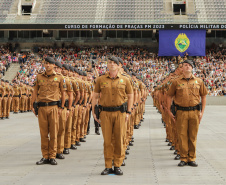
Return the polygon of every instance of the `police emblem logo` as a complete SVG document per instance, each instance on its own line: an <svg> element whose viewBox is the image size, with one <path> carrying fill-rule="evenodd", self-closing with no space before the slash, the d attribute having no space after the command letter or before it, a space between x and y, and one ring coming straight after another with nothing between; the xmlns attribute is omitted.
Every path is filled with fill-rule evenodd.
<svg viewBox="0 0 226 185"><path fill-rule="evenodd" d="M120 82L123 83L123 79L121 79Z"/></svg>
<svg viewBox="0 0 226 185"><path fill-rule="evenodd" d="M183 52L184 52L188 49L190 45L190 41L186 34L184 33L180 33L176 39L175 40L175 46L178 51L182 53Z"/></svg>
<svg viewBox="0 0 226 185"><path fill-rule="evenodd" d="M57 77L56 78L55 76L54 81L57 81Z"/></svg>

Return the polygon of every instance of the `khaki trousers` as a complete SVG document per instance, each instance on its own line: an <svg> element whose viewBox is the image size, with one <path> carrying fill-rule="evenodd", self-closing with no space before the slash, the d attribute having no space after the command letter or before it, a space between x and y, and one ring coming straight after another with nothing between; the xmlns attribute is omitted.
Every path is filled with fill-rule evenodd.
<svg viewBox="0 0 226 185"><path fill-rule="evenodd" d="M10 113L11 106L12 98L13 97L9 97L7 104L7 111L6 116L9 117Z"/></svg>
<svg viewBox="0 0 226 185"><path fill-rule="evenodd" d="M64 109L59 117L59 128L57 136L57 151L58 155L59 153L63 153L64 147L65 130L66 120L66 114L67 110L65 107Z"/></svg>
<svg viewBox="0 0 226 185"><path fill-rule="evenodd" d="M22 97L20 99L20 111L25 111L26 107L26 95L22 95Z"/></svg>
<svg viewBox="0 0 226 185"><path fill-rule="evenodd" d="M70 110L69 115L66 122L65 131L64 146L64 148L70 148L71 146L71 138L72 124L72 110L71 112Z"/></svg>
<svg viewBox="0 0 226 185"><path fill-rule="evenodd" d="M56 157L57 149L57 135L59 127L58 107L57 105L53 106L40 107L38 111L38 118L40 131L41 141L41 149L43 157L47 159L55 158Z"/></svg>
<svg viewBox="0 0 226 185"><path fill-rule="evenodd" d="M86 108L87 110L86 109L85 120L84 133L84 135L87 135L87 130L90 116L90 108Z"/></svg>
<svg viewBox="0 0 226 185"><path fill-rule="evenodd" d="M14 112L16 112L16 114L19 110L19 97L13 97L12 101L13 111Z"/></svg>
<svg viewBox="0 0 226 185"><path fill-rule="evenodd" d="M3 106L2 108L3 101L3 97L1 101L0 99L0 118L4 117L3 116L2 114L3 112Z"/></svg>
<svg viewBox="0 0 226 185"><path fill-rule="evenodd" d="M107 168L111 168L112 166L112 161L114 158L114 166L116 167L120 167L124 159L125 152L124 145L126 141L126 126L125 121L126 113L122 113L119 111L113 112L109 112L103 111L100 113L101 127L102 131L104 140L104 147L105 167ZM114 136L114 145L113 145L112 141L112 136Z"/></svg>
<svg viewBox="0 0 226 185"><path fill-rule="evenodd" d="M2 104L3 108L3 117L7 117L7 109L8 111L7 107L8 101L8 97L4 97L3 100L3 106Z"/></svg>
<svg viewBox="0 0 226 185"><path fill-rule="evenodd" d="M85 124L85 118L87 110L87 108L84 108L83 112L82 113L82 117L80 127L80 138L84 138L85 134L84 132Z"/></svg>
<svg viewBox="0 0 226 185"><path fill-rule="evenodd" d="M78 109L78 116L77 121L77 125L76 129L77 127L76 131L77 129L76 137L76 141L79 142L81 129L79 128L81 128L82 118L82 111L83 107L81 106L79 106Z"/></svg>
<svg viewBox="0 0 226 185"><path fill-rule="evenodd" d="M178 136L179 140L180 152L180 160L186 162L195 161L196 159L196 147L197 137L199 125L199 117L200 111L197 110L193 111L184 111L178 110L176 114L176 123Z"/></svg>
<svg viewBox="0 0 226 185"><path fill-rule="evenodd" d="M72 125L71 140L71 144L75 145L76 144L76 140L77 128L78 112L78 105L76 105L75 109L74 107L74 112L72 116Z"/></svg>

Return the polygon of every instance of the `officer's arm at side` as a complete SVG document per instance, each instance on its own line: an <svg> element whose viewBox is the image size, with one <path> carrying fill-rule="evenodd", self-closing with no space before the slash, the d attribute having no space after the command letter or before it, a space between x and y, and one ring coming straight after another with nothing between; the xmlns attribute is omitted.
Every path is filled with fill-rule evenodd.
<svg viewBox="0 0 226 185"><path fill-rule="evenodd" d="M167 108L169 112L170 110L171 105L172 103L172 99L174 95L175 97L176 91L176 81L175 80L173 81L172 82L170 86L168 91L167 92L167 96L168 94L167 99Z"/></svg>
<svg viewBox="0 0 226 185"><path fill-rule="evenodd" d="M203 80L202 83L200 87L200 92L202 107L202 114L203 114L205 109L206 103L206 96L208 92L205 86Z"/></svg>
<svg viewBox="0 0 226 185"><path fill-rule="evenodd" d="M128 106L127 111L131 112L131 111L133 104L134 97L133 90L131 83L130 84L129 80L126 80L126 92L128 99Z"/></svg>

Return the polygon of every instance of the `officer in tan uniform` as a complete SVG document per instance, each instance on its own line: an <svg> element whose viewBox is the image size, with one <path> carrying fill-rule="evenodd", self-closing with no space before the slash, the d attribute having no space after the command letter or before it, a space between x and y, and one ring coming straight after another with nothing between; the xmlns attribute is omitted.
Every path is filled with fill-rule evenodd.
<svg viewBox="0 0 226 185"><path fill-rule="evenodd" d="M22 93L21 92L21 88L19 87L17 82L15 80L14 82L13 89L14 93L12 101L13 110L14 114L18 114L19 110L19 97L20 97Z"/></svg>
<svg viewBox="0 0 226 185"><path fill-rule="evenodd" d="M3 99L5 95L5 92L4 81L5 80L1 79L0 92L0 118L3 119L4 119L3 114Z"/></svg>
<svg viewBox="0 0 226 185"><path fill-rule="evenodd" d="M84 130L84 134L85 136L89 134L87 133L88 127L90 116L91 110L90 112L91 108L91 103L93 95L93 90L91 82L91 80L90 75L88 79L87 77L87 73L85 71L84 74L86 78L86 82L88 90L88 95L86 107L85 122Z"/></svg>
<svg viewBox="0 0 226 185"><path fill-rule="evenodd" d="M8 80L5 81L7 88L8 86L9 91L9 95L6 107L6 116L4 116L8 119L9 119L10 113L10 109L12 98L12 97L14 94L14 92L11 85L10 85Z"/></svg>
<svg viewBox="0 0 226 185"><path fill-rule="evenodd" d="M78 102L76 108L77 106L78 112L77 121L76 132L76 136L75 140L76 142L76 146L80 146L82 144L79 142L80 140L81 124L82 120L82 113L84 109L83 105L81 104L84 102L85 96L85 89L84 84L81 78L82 78L82 73L76 69L74 74L73 75L76 79L78 83L79 87L80 94L80 98Z"/></svg>
<svg viewBox="0 0 226 185"><path fill-rule="evenodd" d="M66 123L67 117L67 109L65 106L64 108L59 116L59 127L57 137L57 151L56 158L61 159L65 159L64 154L63 156L64 146L65 130ZM62 64L56 60L54 69L56 73L56 74L61 75L62 71ZM66 92L65 95L65 102L68 98L68 96ZM64 83L66 83L65 77L63 77L64 79ZM61 98L61 93L59 90L59 95Z"/></svg>
<svg viewBox="0 0 226 185"><path fill-rule="evenodd" d="M92 110L94 119L100 123L103 135L104 141L104 147L105 167L104 171L102 171L101 175L105 175L109 174L113 172L112 167L112 161L114 158L114 173L117 175L124 175L120 167L123 162L125 152L124 148L124 144L126 141L126 124L131 113L132 104L133 98L133 90L128 78L124 76L119 73L119 60L113 56L109 58L107 66L110 72L98 78L94 89L94 94L92 104ZM100 118L99 121L94 113L94 108L99 98L101 92L101 97L99 102ZM128 106L126 103L125 99L126 95L128 98ZM112 139L113 134L115 142L113 146Z"/></svg>
<svg viewBox="0 0 226 185"><path fill-rule="evenodd" d="M84 101L82 103L82 107L83 107L82 111L82 115L80 130L80 142L86 142L85 138L86 140L86 138L84 130L85 130L85 122L86 112L88 111L87 102L89 97L89 93L87 92L89 92L88 88L89 84L88 85L86 77L87 75L85 71L83 71L81 72L83 87L84 85Z"/></svg>
<svg viewBox="0 0 226 185"><path fill-rule="evenodd" d="M27 107L27 111L29 111L29 113L32 109L32 99L33 87L31 85L27 84L28 88L28 96Z"/></svg>
<svg viewBox="0 0 226 185"><path fill-rule="evenodd" d="M56 74L54 71L55 62L53 58L47 57L45 60L44 66L46 70L42 73L37 75L36 81L34 85L34 89L32 97L32 103L34 103L34 107L32 110L35 115L37 115L37 106L38 108L38 118L40 130L41 142L41 149L43 157L41 160L36 163L38 165L51 163L49 164L53 165L57 165L56 159L57 147L57 136L59 125L59 116L64 108L65 100L65 95L66 85L62 76L63 75ZM61 96L59 95L61 91ZM59 102L61 99L61 103ZM35 103L33 102L38 101Z"/></svg>
<svg viewBox="0 0 226 185"><path fill-rule="evenodd" d="M76 72L75 67L73 71L71 67L70 66L69 76L70 76L73 88L73 99L72 110L73 108L72 115L72 122L71 139L71 148L69 148L75 150L77 149L76 144L77 127L78 113L79 104L78 103L80 99L80 91L78 81L75 76L75 72L74 74L75 70Z"/></svg>
<svg viewBox="0 0 226 185"><path fill-rule="evenodd" d="M192 74L193 62L189 60L185 60L183 63L183 75L173 80L171 85L167 93L171 98L168 99L168 108L169 114L174 122L176 122L176 125L178 134L180 150L180 158L181 162L177 165L181 167L187 165L187 164L196 168L199 165L195 162L196 158L196 145L198 129L205 109L206 101L207 90L205 86L203 81L199 78L197 78ZM174 102L176 106L176 116L173 115L170 110L170 107L172 100L173 95L174 97ZM201 98L201 104L200 106L200 96Z"/></svg>
<svg viewBox="0 0 226 185"><path fill-rule="evenodd" d="M2 80L2 83L5 89L5 96L3 98L3 106L2 104L3 108L3 118L7 118L8 119L9 118L7 114L8 110L7 107L8 109L7 104L8 106L8 101L10 97L11 94L9 85L9 81L7 79L4 83Z"/></svg>
<svg viewBox="0 0 226 185"><path fill-rule="evenodd" d="M67 88L67 93L65 97L65 107L67 110L67 118L65 127L64 144L64 149L63 153L65 154L69 154L69 150L71 146L71 139L72 121L72 112L73 94L73 88L72 83L69 77L68 78L69 69L69 65L65 64L63 64L62 67L62 73L66 82Z"/></svg>
<svg viewBox="0 0 226 185"><path fill-rule="evenodd" d="M27 88L23 81L21 81L20 84L21 91L20 104L20 111L21 113L26 112L26 108L27 94L28 93Z"/></svg>

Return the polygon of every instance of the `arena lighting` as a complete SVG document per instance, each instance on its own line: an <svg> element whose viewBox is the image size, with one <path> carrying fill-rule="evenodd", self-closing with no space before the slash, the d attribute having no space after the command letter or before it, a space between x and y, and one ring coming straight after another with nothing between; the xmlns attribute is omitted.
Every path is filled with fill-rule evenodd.
<svg viewBox="0 0 226 185"><path fill-rule="evenodd" d="M44 29L43 32L44 34L48 34L48 30L46 29Z"/></svg>
<svg viewBox="0 0 226 185"><path fill-rule="evenodd" d="M102 34L102 29L98 29L98 33L101 34Z"/></svg>
<svg viewBox="0 0 226 185"><path fill-rule="evenodd" d="M208 29L207 32L207 34L211 34L211 29Z"/></svg>

